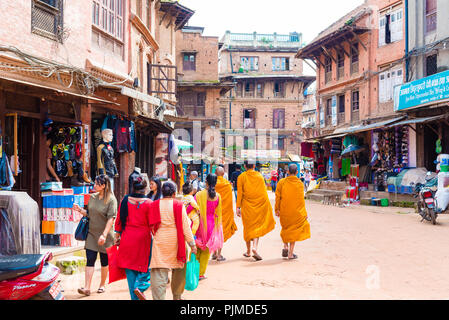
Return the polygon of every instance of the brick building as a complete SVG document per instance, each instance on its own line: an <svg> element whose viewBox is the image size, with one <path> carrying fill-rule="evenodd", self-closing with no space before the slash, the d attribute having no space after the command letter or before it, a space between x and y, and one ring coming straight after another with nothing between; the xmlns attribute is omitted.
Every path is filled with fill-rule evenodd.
<svg viewBox="0 0 449 320"><path fill-rule="evenodd" d="M184 154L184 159L190 159L191 167L203 173L202 164L223 163L220 147L221 140L219 131L220 121L218 115L220 111L220 97L234 87L232 83L219 80L218 71L218 52L219 48L218 37L203 36L204 28L190 26L178 31L176 37L176 56L178 71L177 93L178 103L177 113L183 120L176 122L175 129L179 138L192 144L193 148ZM206 168L206 172L211 168Z"/></svg>
<svg viewBox="0 0 449 320"><path fill-rule="evenodd" d="M295 58L296 51L302 47L302 35L297 33L291 33L287 35L269 34L250 34L232 33L228 31L221 40L222 46L219 52L220 79L235 82L235 89L221 97L220 113L221 127L226 152L232 157L240 159L242 155L249 155L254 152L248 150L257 149L259 161L263 163L267 161L279 161L288 162L300 153L300 138L298 134L302 121L301 111L304 98L303 91L316 77L302 76L303 70L302 60ZM257 129L257 138L253 135ZM259 130L265 130L264 134Z"/></svg>
<svg viewBox="0 0 449 320"><path fill-rule="evenodd" d="M394 124L403 118L394 111L394 89L404 82L404 66L405 32L404 5L403 1L383 0L367 0L362 4L324 30L310 43L299 50L296 57L313 61L316 67L317 77L317 127L309 141L319 141L324 149L324 159L320 159L321 173L336 179L340 178L341 160L339 156L342 141L345 148L345 137L355 136L361 147L365 148L363 165L367 166L374 153L372 146L378 142L377 138L392 134ZM410 165L403 154L395 156L395 161L387 166L397 168ZM334 149L328 149L331 144L340 145ZM367 181L371 182L370 174L367 172ZM391 130L387 133L382 131L387 128Z"/></svg>
<svg viewBox="0 0 449 320"><path fill-rule="evenodd" d="M153 147L156 133L172 133L173 126L166 116L175 114L176 96L175 32L187 23L194 11L180 5L176 2L160 0L147 1L129 0L86 1L32 0L18 3L0 2L0 120L2 149L11 160L16 182L12 190L26 192L41 204L40 183L49 179L47 169L48 152L46 136L43 132L44 124L53 121L51 128L79 128L80 135L76 158L82 165L81 172L93 179L97 173L96 147L101 138L101 130L108 116L121 121L121 127L126 133L128 123L134 123L137 141L133 149L129 140L127 146L115 153L118 175L114 180L114 189L117 199L121 199L128 191L128 177L136 163L151 175L154 168L154 154ZM64 188L72 186L73 180L62 170L59 176ZM165 72L165 78L159 74L164 67L173 72ZM67 137L63 144L69 147L71 139ZM117 139L118 127L114 127L114 139ZM149 70L160 70L150 74Z"/></svg>

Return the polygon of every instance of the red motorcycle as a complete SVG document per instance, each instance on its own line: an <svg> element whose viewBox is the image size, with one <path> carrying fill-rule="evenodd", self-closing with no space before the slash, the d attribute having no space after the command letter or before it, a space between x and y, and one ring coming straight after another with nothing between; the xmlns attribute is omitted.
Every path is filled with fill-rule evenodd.
<svg viewBox="0 0 449 320"><path fill-rule="evenodd" d="M51 253L45 254L26 254L7 256L0 256L0 300L64 300L62 293L62 289L57 279L60 273L60 269L48 262L53 258Z"/></svg>

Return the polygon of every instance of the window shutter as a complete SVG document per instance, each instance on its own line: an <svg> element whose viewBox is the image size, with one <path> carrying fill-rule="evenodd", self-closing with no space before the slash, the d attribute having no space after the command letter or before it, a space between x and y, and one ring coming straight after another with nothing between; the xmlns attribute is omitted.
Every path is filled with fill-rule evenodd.
<svg viewBox="0 0 449 320"><path fill-rule="evenodd" d="M385 26L386 20L385 16L384 16L380 18L379 23L379 46L381 46L385 45Z"/></svg>
<svg viewBox="0 0 449 320"><path fill-rule="evenodd" d="M285 111L286 110L282 109L281 108L279 116L280 122L280 128L283 129L285 128Z"/></svg>

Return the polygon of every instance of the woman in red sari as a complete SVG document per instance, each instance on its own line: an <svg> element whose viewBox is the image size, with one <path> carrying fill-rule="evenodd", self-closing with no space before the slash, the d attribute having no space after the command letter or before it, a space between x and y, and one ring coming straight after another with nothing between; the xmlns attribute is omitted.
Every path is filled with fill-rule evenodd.
<svg viewBox="0 0 449 320"><path fill-rule="evenodd" d="M117 260L118 267L125 269L130 293L132 300L146 300L144 293L150 285L150 277L149 264L151 257L152 238L148 220L149 210L149 206L152 201L146 197L147 183L145 179L139 174L133 181L133 193L124 197L119 207L117 218L115 222L116 241L119 245Z"/></svg>

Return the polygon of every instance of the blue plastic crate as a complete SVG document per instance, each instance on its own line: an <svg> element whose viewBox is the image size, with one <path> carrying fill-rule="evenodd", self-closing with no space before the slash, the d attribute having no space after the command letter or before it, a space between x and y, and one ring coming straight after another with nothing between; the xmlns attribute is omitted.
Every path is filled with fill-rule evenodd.
<svg viewBox="0 0 449 320"><path fill-rule="evenodd" d="M70 187L74 190L74 194L76 195L88 193L88 186L79 186L77 187Z"/></svg>
<svg viewBox="0 0 449 320"><path fill-rule="evenodd" d="M414 192L414 191L413 187L409 186L400 186L400 189L399 187L400 192L398 193L405 194L413 194Z"/></svg>
<svg viewBox="0 0 449 320"><path fill-rule="evenodd" d="M84 206L84 195L82 194L78 195L74 195L74 203L81 207L82 209Z"/></svg>
<svg viewBox="0 0 449 320"><path fill-rule="evenodd" d="M394 193L398 192L396 190L396 186L394 185L388 185L387 188L389 193Z"/></svg>

